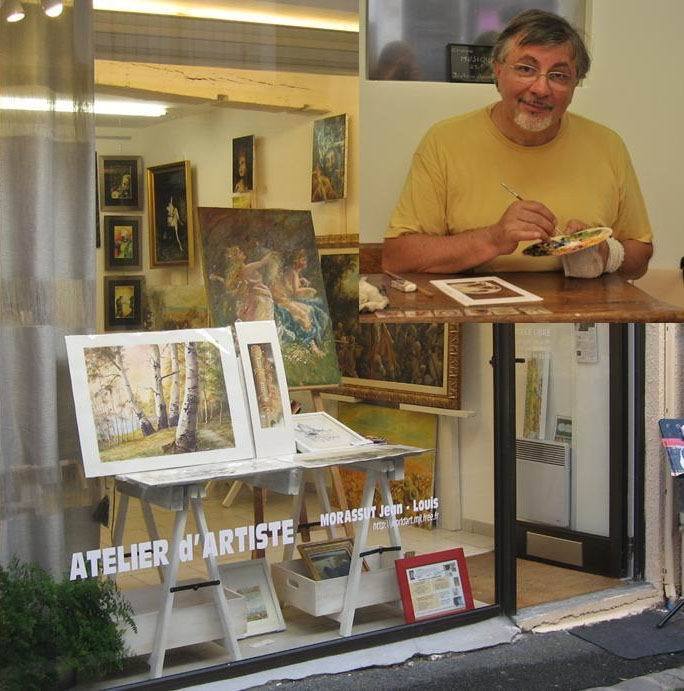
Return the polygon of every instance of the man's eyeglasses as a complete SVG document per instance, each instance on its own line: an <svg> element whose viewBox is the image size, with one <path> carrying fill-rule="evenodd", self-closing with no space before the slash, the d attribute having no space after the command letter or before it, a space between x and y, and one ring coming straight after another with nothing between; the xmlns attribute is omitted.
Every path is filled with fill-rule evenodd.
<svg viewBox="0 0 684 691"><path fill-rule="evenodd" d="M576 81L572 75L565 72L555 71L544 73L537 68L523 63L512 64L502 63L512 71L517 81L524 83L531 84L535 82L541 77L545 77L551 87L559 89L567 89L574 85Z"/></svg>

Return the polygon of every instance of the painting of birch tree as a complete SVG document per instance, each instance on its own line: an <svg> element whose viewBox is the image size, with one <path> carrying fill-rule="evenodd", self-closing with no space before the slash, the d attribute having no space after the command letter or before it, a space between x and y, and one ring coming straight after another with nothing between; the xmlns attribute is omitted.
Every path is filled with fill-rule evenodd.
<svg viewBox="0 0 684 691"><path fill-rule="evenodd" d="M235 447L235 439L220 352L211 342L170 342L159 344L101 346L84 349L89 394L96 429L99 454L102 462L117 461L137 457L159 456Z"/></svg>

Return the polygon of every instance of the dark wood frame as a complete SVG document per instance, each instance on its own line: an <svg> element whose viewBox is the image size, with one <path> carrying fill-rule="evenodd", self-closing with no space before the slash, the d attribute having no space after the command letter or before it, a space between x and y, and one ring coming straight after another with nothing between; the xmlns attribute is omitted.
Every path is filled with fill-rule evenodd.
<svg viewBox="0 0 684 691"><path fill-rule="evenodd" d="M138 156L112 155L99 155L97 163L97 170L99 197L99 212L129 212L142 211L143 207L142 157ZM128 164L131 176L131 189L133 193L133 204L120 203L107 194L105 183L107 174L107 163L120 162Z"/></svg>
<svg viewBox="0 0 684 691"><path fill-rule="evenodd" d="M105 237L105 267L107 271L126 270L142 270L142 253L141 232L142 216L126 216L104 215ZM133 246L133 258L124 260L114 258L114 229L115 225L125 225L131 225L133 232L132 242Z"/></svg>
<svg viewBox="0 0 684 691"><path fill-rule="evenodd" d="M406 623L411 623L438 618L473 609L474 605L465 556L463 548L456 548L400 559L395 560L395 565ZM414 608L409 585L408 570L415 567L437 564L449 561L457 561L458 573L463 593L464 605L460 607L455 607L438 614L420 617L415 614Z"/></svg>
<svg viewBox="0 0 684 691"><path fill-rule="evenodd" d="M144 318L143 312L144 306L143 292L144 294L145 277L141 275L137 276L104 276L104 294L105 318L104 327L106 332L119 331L126 331L143 330ZM137 316L134 318L123 318L114 320L115 307L114 300L114 290L116 286L123 285L131 285L132 283L135 287L135 311Z"/></svg>
<svg viewBox="0 0 684 691"><path fill-rule="evenodd" d="M149 252L150 268L161 268L170 266L187 265L190 269L194 263L194 212L191 169L190 161L186 160L147 168L148 210ZM160 173L172 171L174 168L183 171L184 188L182 193L185 199L187 232L188 255L187 259L167 261L160 261L157 257L157 224L156 209L155 176Z"/></svg>

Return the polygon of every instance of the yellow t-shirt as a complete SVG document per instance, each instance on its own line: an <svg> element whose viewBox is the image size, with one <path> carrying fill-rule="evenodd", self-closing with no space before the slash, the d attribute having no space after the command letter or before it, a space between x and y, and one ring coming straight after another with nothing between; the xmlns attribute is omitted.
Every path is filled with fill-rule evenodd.
<svg viewBox="0 0 684 691"><path fill-rule="evenodd" d="M392 215L386 237L391 238L407 233L446 235L491 225L497 221L514 199L499 183L504 182L524 198L544 203L554 214L561 233L569 219L577 219L590 225L611 227L617 240L633 239L648 243L652 240L651 228L641 191L627 150L619 135L604 126L574 114L565 113L558 135L546 145L527 147L512 142L500 132L490 117L492 106L439 122L431 127L417 149L398 204ZM500 256L476 269L490 271L543 271L560 269L560 260L552 257L543 258L522 256L522 251L529 243L520 243L513 254Z"/></svg>

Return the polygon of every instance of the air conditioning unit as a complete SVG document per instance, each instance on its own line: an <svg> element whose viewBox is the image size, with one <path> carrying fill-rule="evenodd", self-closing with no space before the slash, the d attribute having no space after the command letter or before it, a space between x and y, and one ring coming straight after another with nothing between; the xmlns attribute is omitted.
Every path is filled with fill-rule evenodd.
<svg viewBox="0 0 684 691"><path fill-rule="evenodd" d="M569 528L571 519L571 449L567 443L519 438L516 441L517 499L517 520Z"/></svg>

